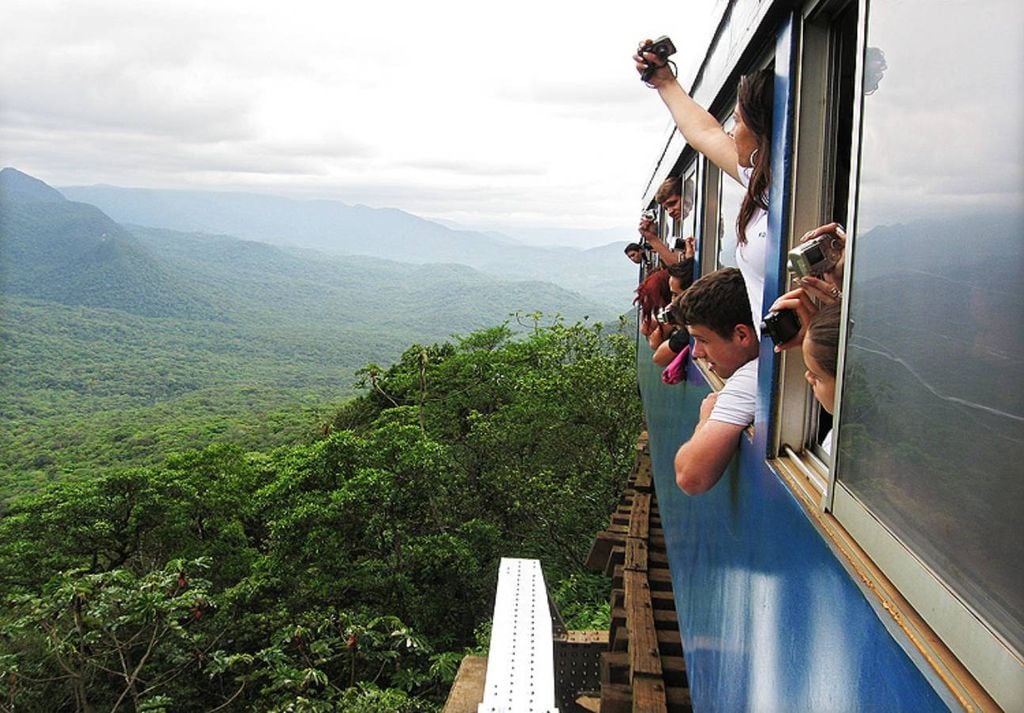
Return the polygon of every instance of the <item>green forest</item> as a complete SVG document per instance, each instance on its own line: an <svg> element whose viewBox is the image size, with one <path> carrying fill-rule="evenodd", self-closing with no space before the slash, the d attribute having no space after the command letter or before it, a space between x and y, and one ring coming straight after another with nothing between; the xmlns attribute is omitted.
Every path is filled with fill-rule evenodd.
<svg viewBox="0 0 1024 713"><path fill-rule="evenodd" d="M572 320L610 317L601 307L551 283L507 281L458 264L411 265L363 256L328 255L235 238L120 225L92 205L68 201L52 187L12 168L0 169L0 514L7 500L50 482L92 476L105 469L125 464L157 466L170 452L227 442L248 450L286 445L306 436L344 399L354 394L355 372L366 362L392 363L412 342L428 343L502 323L512 313L538 310Z"/></svg>
<svg viewBox="0 0 1024 713"><path fill-rule="evenodd" d="M571 628L607 626L608 581L581 570L593 534L605 525L629 471L640 423L631 336L587 323L542 325L537 317L524 334L500 325L427 346L413 345L387 368L370 363L357 372L356 396L330 410L322 402L278 404L260 395L263 423L243 438L229 437L232 424L203 408L227 393L239 411L246 410L245 389L236 384L195 384L181 390L194 406L160 413L156 395L143 432L160 441L159 449L132 442L131 413L113 429L124 436L111 445L101 433L87 436L73 475L49 466L26 432L16 436L18 458L36 451L35 473L50 474L10 492L0 524L0 711L439 711L463 654L485 646L500 556L540 558L551 592ZM144 402L97 387L87 394L102 415ZM35 414L32 400L12 405L16 418L58 419L65 402L48 402L52 412ZM209 445L189 450L188 428L204 428ZM15 305L27 325L38 306L25 299ZM30 352L31 328L6 339ZM177 362L167 357L161 367L173 378ZM34 383L59 395L68 385ZM39 341L65 335L39 329ZM6 463L12 474L24 472L20 461ZM18 378L44 380L37 369ZM129 361L150 369L154 358ZM67 331L78 321L69 313Z"/></svg>

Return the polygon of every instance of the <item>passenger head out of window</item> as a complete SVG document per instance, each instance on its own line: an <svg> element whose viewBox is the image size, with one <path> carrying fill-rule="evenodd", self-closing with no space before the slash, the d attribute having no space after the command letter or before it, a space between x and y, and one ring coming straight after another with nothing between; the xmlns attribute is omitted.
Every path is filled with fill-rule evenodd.
<svg viewBox="0 0 1024 713"><path fill-rule="evenodd" d="M742 430L753 422L755 412L759 342L754 328L742 275L736 268L726 268L703 276L673 302L673 311L676 321L686 326L693 339L693 357L705 359L712 370L727 381L723 389L706 397L702 403L698 422L690 439L676 453L675 468L677 485L688 494L694 495L705 492L717 483L736 450Z"/></svg>
<svg viewBox="0 0 1024 713"><path fill-rule="evenodd" d="M814 395L824 410L831 414L834 409L836 377L839 343L841 305L836 303L827 305L818 311L810 321L802 345L802 352L806 368L805 377L812 388Z"/></svg>
<svg viewBox="0 0 1024 713"><path fill-rule="evenodd" d="M741 178L747 189L737 220L737 234L741 245L752 238L745 233L760 211L766 211L771 178L770 169L771 135L773 106L774 76L771 70L765 69L741 77L738 88L738 97L732 134L736 149L738 163L741 168ZM749 169L749 177L742 176Z"/></svg>
<svg viewBox="0 0 1024 713"><path fill-rule="evenodd" d="M729 378L738 369L748 362L757 358L759 350L749 306L744 298L746 290L741 272L734 268L724 268L705 276L697 281L674 302L673 311L676 322L686 326L694 340L694 357L706 359L710 369L723 378Z"/></svg>
<svg viewBox="0 0 1024 713"><path fill-rule="evenodd" d="M668 317L676 328L656 349L651 361L660 366L668 366L689 343L689 335L685 327L675 323L676 310L672 307L668 312ZM666 269L669 276L669 288L674 301L693 283L693 264L691 259L687 261L671 265Z"/></svg>
<svg viewBox="0 0 1024 713"><path fill-rule="evenodd" d="M683 180L680 175L674 175L665 179L659 187L655 195L655 200L660 204L673 220L678 221L685 220L692 212L694 201L694 185L692 179Z"/></svg>
<svg viewBox="0 0 1024 713"><path fill-rule="evenodd" d="M690 261L691 267L695 251L694 236L688 236L674 247L670 247L661 237L662 232L656 218L656 211L650 210L643 213L638 228L642 243L647 245L658 254L663 264L670 266L679 263ZM690 178L685 181L679 176L669 176L660 185L655 195L655 199L672 219L678 223L688 217L693 208L694 196L693 182Z"/></svg>
<svg viewBox="0 0 1024 713"><path fill-rule="evenodd" d="M677 127L689 145L745 187L746 191L737 219L736 264L740 267L746 284L751 313L760 317L766 259L768 195L771 181L770 160L774 90L774 71L769 68L756 71L741 78L737 91L737 106L734 115L735 125L731 134L726 132L714 117L690 97L678 82L668 62L657 54L646 50L652 46L652 40L643 40L634 58L637 70L649 86L656 89L672 115Z"/></svg>
<svg viewBox="0 0 1024 713"><path fill-rule="evenodd" d="M799 274L794 281L796 287L778 298L771 306L765 318L766 325L771 316L793 311L797 319L797 329L783 335L768 330L776 344L775 351L779 352L801 346L809 324L818 311L820 305L826 306L840 303L842 299L841 289L845 259L846 235L841 225L833 222L808 231L801 239L801 245L790 253L790 265ZM794 253L805 253L794 259Z"/></svg>
<svg viewBox="0 0 1024 713"><path fill-rule="evenodd" d="M824 306L810 320L802 346L805 368L805 377L812 389L814 396L824 410L830 414L834 414L837 366L839 347L841 304L835 303ZM831 429L821 441L821 447L831 455L833 447L833 432Z"/></svg>
<svg viewBox="0 0 1024 713"><path fill-rule="evenodd" d="M640 244L632 242L627 244L624 250L625 255L633 262L636 264L640 264L643 259L643 250Z"/></svg>
<svg viewBox="0 0 1024 713"><path fill-rule="evenodd" d="M647 338L652 349L656 349L674 331L674 326L671 321L666 320L666 309L672 301L672 293L670 287L670 273L665 269L659 269L652 273L637 287L634 302L640 309L639 319L640 331Z"/></svg>

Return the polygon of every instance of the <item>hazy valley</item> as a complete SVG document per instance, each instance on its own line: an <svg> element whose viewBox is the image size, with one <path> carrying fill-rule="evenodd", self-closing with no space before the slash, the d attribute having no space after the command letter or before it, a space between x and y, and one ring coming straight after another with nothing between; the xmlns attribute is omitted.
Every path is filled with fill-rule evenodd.
<svg viewBox="0 0 1024 713"><path fill-rule="evenodd" d="M544 318L614 320L627 303L633 272L617 246L587 251L530 248L484 234L453 230L399 211L244 195L92 188L56 190L11 168L0 173L0 282L3 298L0 412L0 488L6 496L49 479L94 467L153 462L169 449L202 445L220 439L246 446L282 444L313 429L319 411L351 395L356 371L368 363L388 364L411 343L428 343L509 321L514 313L544 312ZM605 295L598 301L566 288L567 283L587 283L588 268L594 281L585 292Z"/></svg>

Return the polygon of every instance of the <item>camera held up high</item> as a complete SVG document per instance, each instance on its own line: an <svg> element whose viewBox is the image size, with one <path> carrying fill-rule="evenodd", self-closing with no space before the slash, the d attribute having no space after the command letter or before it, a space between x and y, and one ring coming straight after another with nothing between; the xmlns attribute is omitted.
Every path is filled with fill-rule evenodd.
<svg viewBox="0 0 1024 713"><path fill-rule="evenodd" d="M641 74L642 81L649 82L658 68L666 64L670 56L676 53L676 48L669 37L663 35L652 42L638 48L638 52L642 55L646 53L654 54L657 58L657 63L652 63L648 62L647 67Z"/></svg>

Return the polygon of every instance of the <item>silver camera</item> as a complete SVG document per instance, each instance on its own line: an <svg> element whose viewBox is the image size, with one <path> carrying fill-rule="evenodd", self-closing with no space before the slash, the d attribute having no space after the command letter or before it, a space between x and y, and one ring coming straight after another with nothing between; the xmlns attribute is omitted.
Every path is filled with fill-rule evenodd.
<svg viewBox="0 0 1024 713"><path fill-rule="evenodd" d="M800 277L813 276L819 276L832 268L837 263L837 257L833 248L834 235L826 234L799 245L788 253L788 262L790 270Z"/></svg>

